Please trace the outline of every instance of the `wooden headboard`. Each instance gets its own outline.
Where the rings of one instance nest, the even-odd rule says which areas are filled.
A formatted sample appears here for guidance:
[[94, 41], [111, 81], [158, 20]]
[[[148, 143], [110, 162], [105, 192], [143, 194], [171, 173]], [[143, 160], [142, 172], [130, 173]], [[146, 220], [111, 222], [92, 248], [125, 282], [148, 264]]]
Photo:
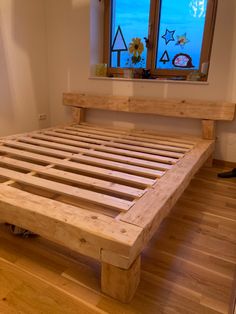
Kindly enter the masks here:
[[[121, 96], [105, 95], [97, 95], [78, 93], [63, 93], [63, 105], [86, 109], [96, 109], [117, 111], [159, 115], [164, 116], [180, 118], [193, 118], [202, 120], [203, 128], [203, 138], [207, 139], [211, 139], [215, 138], [215, 121], [219, 120], [228, 121], [233, 121], [235, 114], [235, 104], [227, 102], [205, 101], [170, 99], [163, 99], [157, 98], [153, 99], [149, 98], [142, 98]], [[83, 113], [83, 110], [77, 113], [81, 120]]]

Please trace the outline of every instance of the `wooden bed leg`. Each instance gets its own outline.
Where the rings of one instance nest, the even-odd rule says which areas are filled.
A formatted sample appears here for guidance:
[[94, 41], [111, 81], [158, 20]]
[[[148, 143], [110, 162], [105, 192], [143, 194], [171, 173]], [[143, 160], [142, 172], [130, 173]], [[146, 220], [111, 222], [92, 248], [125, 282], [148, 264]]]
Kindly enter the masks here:
[[139, 256], [130, 267], [129, 269], [122, 269], [118, 267], [102, 262], [101, 280], [101, 284], [102, 292], [124, 303], [129, 303], [133, 297], [139, 284], [140, 280], [141, 257]]
[[[216, 136], [216, 125], [215, 121], [211, 120], [202, 120], [202, 135], [203, 139], [211, 140], [215, 140]], [[209, 168], [213, 166], [213, 155], [211, 155], [208, 159], [204, 165], [204, 166]]]

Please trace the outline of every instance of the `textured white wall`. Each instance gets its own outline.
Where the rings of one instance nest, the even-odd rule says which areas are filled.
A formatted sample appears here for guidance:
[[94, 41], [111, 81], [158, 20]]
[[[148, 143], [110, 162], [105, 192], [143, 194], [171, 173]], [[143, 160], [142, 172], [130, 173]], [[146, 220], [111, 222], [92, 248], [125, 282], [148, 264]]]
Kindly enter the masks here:
[[44, 113], [49, 114], [47, 77], [46, 46], [46, 35], [45, 10], [44, 1], [32, 0], [1, 0], [0, 3], [0, 136], [28, 131], [49, 125], [49, 120], [41, 122], [38, 119], [38, 113]]

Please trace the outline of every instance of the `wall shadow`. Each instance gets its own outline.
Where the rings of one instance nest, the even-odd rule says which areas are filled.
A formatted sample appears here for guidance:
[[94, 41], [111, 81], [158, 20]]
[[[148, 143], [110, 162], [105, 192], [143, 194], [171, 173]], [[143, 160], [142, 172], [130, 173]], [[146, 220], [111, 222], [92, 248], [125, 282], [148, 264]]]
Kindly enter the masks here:
[[1, 55], [0, 62], [0, 103], [0, 136], [2, 136], [6, 135], [5, 126], [5, 124], [11, 123], [14, 119], [13, 101], [14, 97], [14, 93], [12, 89], [11, 90], [12, 83], [11, 85], [9, 73], [10, 71], [7, 59], [7, 52], [4, 43], [3, 31], [4, 29], [2, 20], [1, 15], [2, 14], [0, 11], [0, 51]]
[[28, 112], [33, 122], [31, 128], [48, 126], [50, 120], [39, 123], [37, 115], [44, 112], [48, 115], [49, 111], [48, 92], [47, 60], [46, 39], [45, 10], [44, 1], [30, 0], [21, 0], [23, 1], [13, 0], [12, 3], [12, 37], [17, 47], [21, 53], [17, 57], [17, 62], [22, 62], [22, 68], [18, 67], [18, 69], [22, 69], [22, 76], [18, 75], [17, 79], [19, 84], [22, 86], [22, 93], [25, 93], [26, 108], [28, 108]]

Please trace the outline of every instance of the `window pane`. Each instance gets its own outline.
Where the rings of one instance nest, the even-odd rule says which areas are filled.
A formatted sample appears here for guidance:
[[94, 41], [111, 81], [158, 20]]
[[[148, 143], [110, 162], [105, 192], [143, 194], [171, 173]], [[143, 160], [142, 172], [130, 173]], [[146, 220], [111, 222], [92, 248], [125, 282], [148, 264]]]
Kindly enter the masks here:
[[161, 0], [161, 6], [160, 23], [158, 41], [158, 47], [156, 64], [156, 68], [161, 69], [176, 69], [174, 70], [183, 69], [198, 70], [200, 65], [201, 52], [206, 16], [207, 0]]
[[150, 0], [142, 0], [134, 2], [129, 0], [113, 0], [112, 10], [111, 47], [111, 67], [133, 67], [137, 68], [142, 67], [146, 67], [146, 61], [147, 51], [145, 44], [144, 37], [148, 37], [149, 16], [150, 6]]

